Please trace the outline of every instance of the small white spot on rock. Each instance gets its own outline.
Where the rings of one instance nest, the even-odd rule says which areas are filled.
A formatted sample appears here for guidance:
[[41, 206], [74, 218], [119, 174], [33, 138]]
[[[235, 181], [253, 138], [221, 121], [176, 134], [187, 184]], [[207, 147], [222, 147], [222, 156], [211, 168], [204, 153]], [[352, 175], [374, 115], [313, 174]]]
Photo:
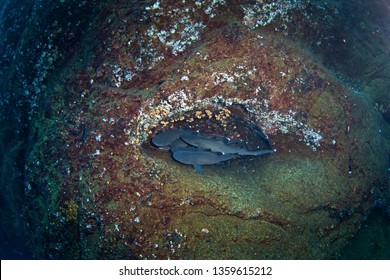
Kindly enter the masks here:
[[181, 78], [181, 81], [189, 81], [189, 77], [185, 75], [186, 76], [182, 76]]

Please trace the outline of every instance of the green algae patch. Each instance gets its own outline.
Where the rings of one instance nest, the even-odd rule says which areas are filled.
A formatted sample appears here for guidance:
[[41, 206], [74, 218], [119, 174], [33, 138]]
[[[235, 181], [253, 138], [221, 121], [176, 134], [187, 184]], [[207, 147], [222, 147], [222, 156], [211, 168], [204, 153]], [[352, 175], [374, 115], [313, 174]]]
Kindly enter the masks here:
[[[18, 205], [22, 205], [23, 219], [36, 258], [73, 259], [315, 259], [336, 258], [361, 225], [375, 201], [383, 196], [388, 185], [388, 141], [382, 136], [383, 118], [385, 98], [381, 94], [377, 108], [361, 93], [342, 83], [319, 60], [318, 56], [329, 56], [333, 51], [315, 54], [290, 40], [297, 38], [317, 38], [307, 44], [316, 48], [326, 44], [335, 47], [331, 37], [323, 38], [321, 28], [312, 28], [315, 21], [324, 22], [319, 15], [312, 22], [303, 13], [303, 6], [276, 1], [277, 13], [263, 14], [261, 1], [250, 4], [234, 0], [229, 6], [223, 1], [166, 1], [151, 3], [106, 3], [94, 8], [101, 10], [84, 34], [78, 33], [80, 47], [68, 52], [69, 45], [61, 52], [62, 34], [73, 34], [52, 21], [54, 41], [37, 45], [33, 39], [21, 40], [20, 45], [40, 46], [33, 53], [33, 59], [27, 55], [20, 61], [39, 61], [36, 67], [26, 67], [26, 79], [15, 70], [13, 78], [20, 92], [12, 98], [4, 97], [11, 104], [19, 104], [18, 97], [23, 97], [20, 107], [28, 107], [30, 111], [20, 114], [10, 111], [6, 101], [1, 107], [12, 125], [22, 117], [29, 126], [15, 125], [29, 138], [14, 145], [1, 145], [4, 155], [1, 180], [6, 187], [7, 199], [18, 202], [11, 205], [15, 218], [20, 216]], [[254, 150], [272, 147], [276, 152], [260, 157], [241, 157], [204, 168], [204, 176], [192, 168], [174, 161], [169, 153], [157, 150], [149, 142], [157, 133], [187, 126], [202, 133], [242, 141]], [[18, 138], [18, 130], [2, 129], [0, 137], [8, 141]], [[318, 8], [312, 3], [306, 11], [313, 13]], [[24, 163], [15, 167], [14, 162], [21, 158]], [[65, 66], [51, 71], [61, 61]], [[10, 191], [16, 184], [19, 194]], [[8, 181], [9, 174], [18, 180]], [[378, 84], [378, 91], [387, 87]], [[330, 64], [334, 65], [336, 57], [332, 57]], [[292, 18], [301, 24], [292, 24]], [[263, 144], [254, 141], [263, 138]], [[326, 13], [334, 10], [327, 6]], [[375, 71], [368, 76], [375, 77]]]

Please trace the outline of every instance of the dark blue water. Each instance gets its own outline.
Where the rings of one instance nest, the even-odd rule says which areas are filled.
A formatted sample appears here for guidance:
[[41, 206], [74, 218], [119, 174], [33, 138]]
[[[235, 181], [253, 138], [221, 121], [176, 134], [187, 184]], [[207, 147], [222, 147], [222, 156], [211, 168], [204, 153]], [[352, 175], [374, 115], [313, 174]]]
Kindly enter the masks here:
[[[0, 259], [24, 259], [39, 258], [44, 246], [36, 244], [31, 240], [28, 229], [29, 223], [25, 220], [26, 212], [35, 210], [24, 206], [23, 200], [27, 185], [24, 181], [24, 172], [29, 152], [28, 143], [33, 143], [36, 135], [31, 135], [29, 125], [31, 109], [37, 110], [42, 103], [34, 99], [10, 98], [13, 91], [17, 92], [25, 84], [17, 83], [24, 79], [31, 83], [35, 82], [28, 76], [36, 74], [21, 71], [22, 75], [15, 75], [13, 80], [3, 79], [12, 70], [17, 72], [21, 69], [12, 69], [14, 62], [13, 50], [24, 43], [22, 35], [32, 22], [34, 31], [46, 38], [48, 32], [44, 19], [58, 16], [59, 23], [64, 18], [61, 9], [53, 9], [56, 13], [46, 13], [44, 9], [33, 1], [1, 0], [0, 5], [0, 15], [5, 16], [0, 21], [0, 33], [2, 41], [0, 45], [0, 83], [1, 100], [0, 105], [0, 139], [3, 143], [0, 147], [0, 189]], [[381, 133], [389, 146], [390, 138], [390, 2], [386, 0], [366, 1], [341, 1], [312, 1], [312, 7], [320, 7], [324, 17], [329, 17], [329, 26], [318, 26], [318, 30], [310, 32], [298, 40], [320, 58], [329, 69], [346, 85], [357, 88], [367, 95], [367, 99], [382, 117], [378, 121], [383, 129]], [[372, 210], [365, 217], [360, 229], [337, 258], [342, 259], [390, 259], [390, 183], [372, 203]], [[76, 23], [86, 29], [75, 33], [74, 40], [69, 42], [66, 46], [68, 58], [74, 54], [73, 46], [83, 41], [77, 37], [82, 37], [83, 32], [88, 33], [88, 23], [93, 23], [94, 13], [86, 9], [77, 13], [78, 1], [70, 1], [77, 15], [73, 19]], [[25, 53], [17, 57], [27, 60], [22, 63], [26, 68], [38, 59], [29, 52], [33, 49], [26, 46], [21, 48]], [[111, 4], [110, 1], [91, 1], [97, 7]], [[50, 109], [43, 108], [41, 114], [51, 114]], [[383, 152], [388, 154], [390, 167], [389, 147], [383, 147]], [[2, 156], [7, 152], [14, 149], [15, 153], [8, 153], [8, 157]], [[49, 7], [56, 1], [49, 1], [45, 4]], [[60, 64], [54, 67], [53, 72], [61, 68]], [[326, 11], [331, 11], [339, 16], [335, 17]], [[109, 12], [109, 9], [96, 10], [100, 12]], [[118, 8], [129, 8], [124, 4]], [[27, 54], [31, 55], [35, 60], [29, 58]], [[29, 18], [34, 16], [43, 18]], [[38, 102], [32, 106], [33, 101]], [[297, 27], [300, 23], [294, 23]], [[41, 27], [42, 33], [38, 33]], [[111, 1], [117, 3], [121, 1]]]

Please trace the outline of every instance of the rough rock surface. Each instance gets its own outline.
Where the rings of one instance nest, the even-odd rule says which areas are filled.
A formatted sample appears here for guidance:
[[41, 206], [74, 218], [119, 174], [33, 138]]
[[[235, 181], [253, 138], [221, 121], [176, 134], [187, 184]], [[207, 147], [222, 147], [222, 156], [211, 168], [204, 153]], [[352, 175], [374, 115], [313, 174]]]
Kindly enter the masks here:
[[[357, 231], [375, 200], [385, 195], [389, 145], [379, 131], [383, 129], [381, 116], [366, 96], [342, 83], [314, 54], [304, 48], [301, 42], [313, 35], [304, 33], [310, 22], [304, 13], [311, 10], [305, 4], [283, 5], [285, 1], [277, 1], [281, 6], [267, 17], [258, 1], [162, 1], [128, 4], [118, 1], [96, 7], [98, 15], [85, 26], [75, 54], [59, 55], [65, 65], [43, 81], [37, 79], [36, 84], [44, 83], [45, 87], [30, 116], [28, 150], [25, 154], [24, 187], [24, 212], [30, 243], [36, 245], [32, 253], [35, 258], [184, 259], [312, 259], [335, 258]], [[153, 148], [148, 141], [160, 130], [188, 125], [235, 139], [250, 133], [247, 124], [254, 124], [261, 128], [277, 152], [263, 157], [242, 158], [219, 165], [204, 167], [205, 175], [194, 172], [193, 168], [173, 161], [169, 155]], [[301, 38], [298, 44], [289, 32]]]

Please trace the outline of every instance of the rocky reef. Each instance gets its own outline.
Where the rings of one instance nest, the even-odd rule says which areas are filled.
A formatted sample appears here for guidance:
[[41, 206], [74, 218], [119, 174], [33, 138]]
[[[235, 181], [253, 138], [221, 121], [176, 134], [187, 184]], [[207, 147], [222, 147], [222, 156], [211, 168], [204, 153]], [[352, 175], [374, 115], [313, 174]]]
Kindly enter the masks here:
[[[9, 184], [21, 188], [16, 199], [14, 190], [3, 189], [11, 204], [8, 211], [14, 215], [22, 209], [18, 223], [9, 232], [20, 226], [26, 232], [33, 258], [77, 259], [335, 259], [359, 229], [376, 200], [388, 200], [389, 123], [385, 121], [374, 102], [386, 103], [389, 95], [376, 95], [389, 81], [373, 79], [370, 94], [351, 85], [351, 80], [368, 76], [363, 73], [352, 75], [327, 57], [336, 47], [326, 28], [337, 26], [342, 4], [322, 4], [311, 1], [240, 1], [236, 0], [176, 1], [116, 1], [101, 2], [97, 1], [59, 1], [47, 4], [54, 13], [46, 13], [42, 20], [49, 27], [44, 40], [35, 37], [43, 32], [27, 24], [16, 55], [37, 63], [18, 65], [6, 78], [18, 82], [2, 87], [1, 120], [5, 125], [3, 131], [2, 185], [6, 185], [6, 174], [15, 174]], [[150, 141], [158, 132], [187, 127], [204, 134], [244, 141], [248, 150], [276, 148], [277, 152], [264, 157], [243, 157], [204, 167], [205, 175], [194, 172], [192, 167], [173, 161], [170, 154], [155, 149]], [[41, 40], [40, 46], [24, 58], [21, 52], [34, 40]], [[330, 22], [320, 35], [319, 27], [325, 12]], [[11, 145], [11, 134], [20, 140], [20, 146], [6, 152]], [[5, 159], [12, 157], [20, 162], [20, 167], [10, 167]], [[12, 125], [20, 130], [10, 132], [9, 119], [19, 116], [19, 121]], [[39, 16], [44, 11], [37, 2], [31, 9]], [[58, 20], [65, 6], [71, 11]], [[10, 3], [2, 11], [15, 11]], [[388, 75], [389, 69], [384, 66], [379, 70]]]

